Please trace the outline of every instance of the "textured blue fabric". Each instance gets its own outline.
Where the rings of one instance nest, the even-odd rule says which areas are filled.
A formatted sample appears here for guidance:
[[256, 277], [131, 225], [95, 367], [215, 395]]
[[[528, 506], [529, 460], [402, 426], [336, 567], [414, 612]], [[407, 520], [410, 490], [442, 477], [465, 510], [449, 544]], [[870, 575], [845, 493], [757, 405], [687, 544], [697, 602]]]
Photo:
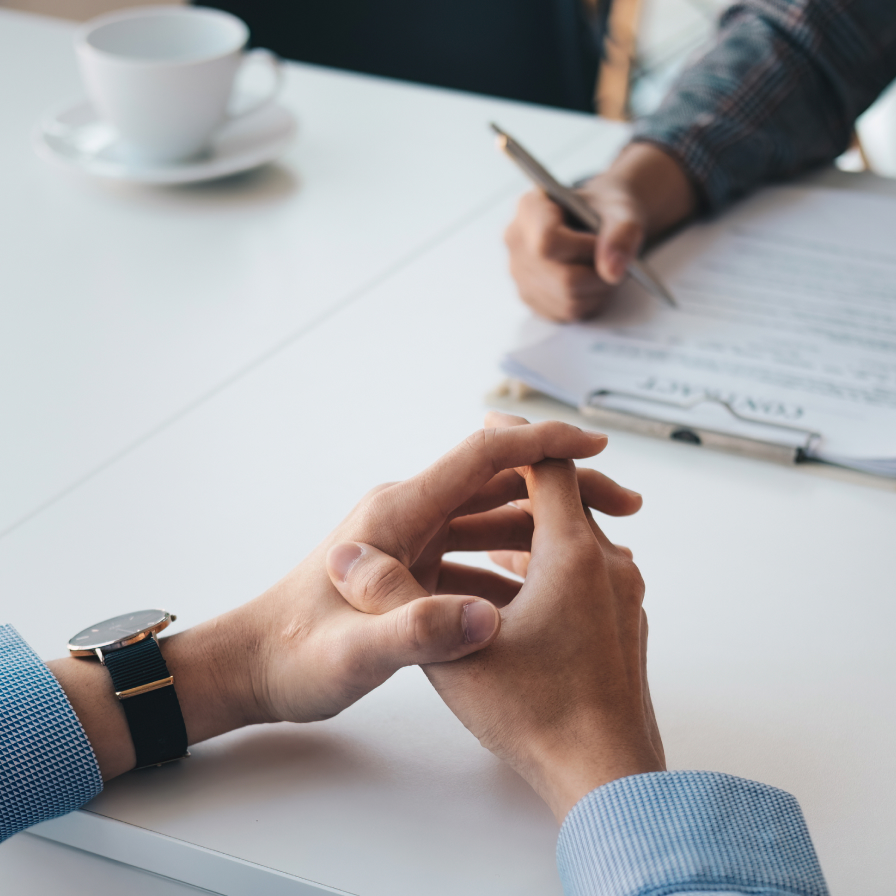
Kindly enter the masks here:
[[787, 178], [812, 166], [830, 162], [847, 147], [856, 118], [896, 76], [896, 2], [892, 0], [738, 0], [724, 11], [716, 44], [681, 75], [658, 111], [636, 124], [635, 140], [657, 143], [679, 161], [697, 188], [707, 208], [716, 209], [765, 182]]
[[102, 780], [93, 750], [79, 721], [63, 690], [48, 668], [10, 625], [0, 625], [0, 841], [30, 826], [76, 809], [102, 791]]
[[686, 771], [653, 773], [622, 778], [591, 791], [570, 812], [561, 828], [557, 852], [558, 865], [566, 896], [638, 896], [754, 894], [758, 896], [827, 896], [828, 891], [798, 803], [792, 795], [767, 785], [715, 772]]

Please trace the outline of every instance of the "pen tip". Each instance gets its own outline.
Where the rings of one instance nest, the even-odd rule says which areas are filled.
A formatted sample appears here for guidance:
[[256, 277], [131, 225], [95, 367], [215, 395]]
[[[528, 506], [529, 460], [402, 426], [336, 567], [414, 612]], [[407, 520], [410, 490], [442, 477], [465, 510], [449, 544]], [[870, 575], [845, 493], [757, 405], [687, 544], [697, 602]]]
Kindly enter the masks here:
[[496, 135], [496, 143], [498, 148], [505, 152], [508, 146], [509, 139], [508, 135], [501, 130], [498, 126], [491, 122], [491, 127]]
[[498, 147], [503, 150], [508, 146], [509, 137], [498, 125], [493, 122], [490, 122], [490, 126], [496, 135]]
[[635, 280], [650, 292], [674, 308], [680, 307], [669, 290], [660, 278], [656, 276], [645, 261], [635, 261], [629, 267], [629, 272]]

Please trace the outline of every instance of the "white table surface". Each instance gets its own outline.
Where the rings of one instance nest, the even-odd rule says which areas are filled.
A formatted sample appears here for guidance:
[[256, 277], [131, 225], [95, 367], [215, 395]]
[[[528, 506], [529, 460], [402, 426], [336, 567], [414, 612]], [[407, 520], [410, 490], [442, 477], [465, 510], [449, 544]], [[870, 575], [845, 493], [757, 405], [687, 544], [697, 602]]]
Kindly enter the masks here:
[[6, 12], [0, 16], [0, 85], [3, 113], [0, 135], [3, 320], [0, 326], [0, 379], [19, 388], [4, 391], [0, 413], [15, 438], [0, 440], [0, 467], [17, 473], [0, 479], [0, 534], [171, 421], [267, 355], [303, 335], [501, 197], [518, 193], [524, 182], [493, 148], [487, 124], [493, 118], [522, 134], [551, 162], [600, 133], [608, 137], [604, 157], [625, 129], [586, 116], [407, 85], [302, 65], [289, 65], [282, 101], [298, 118], [298, 136], [279, 164], [222, 182], [163, 189], [97, 181], [49, 165], [32, 151], [31, 133], [46, 112], [83, 99], [71, 45], [72, 23]]
[[[128, 606], [165, 603], [186, 626], [255, 596], [306, 554], [373, 483], [411, 475], [480, 424], [483, 393], [498, 380], [497, 357], [525, 318], [505, 269], [499, 234], [512, 212], [517, 184], [499, 165], [475, 187], [476, 170], [491, 163], [478, 126], [497, 113], [534, 146], [548, 147], [550, 129], [567, 128], [553, 159], [566, 177], [603, 163], [619, 133], [587, 118], [302, 68], [307, 93], [294, 95], [303, 129], [283, 168], [307, 186], [256, 204], [278, 173], [181, 193], [111, 189], [47, 169], [16, 144], [4, 116], [2, 150], [39, 198], [39, 212], [18, 194], [17, 210], [46, 235], [46, 258], [54, 259], [76, 239], [82, 271], [109, 258], [101, 235], [134, 228], [124, 255], [134, 261], [151, 252], [168, 269], [181, 302], [198, 301], [184, 316], [171, 304], [154, 304], [140, 265], [117, 268], [121, 292], [141, 307], [127, 312], [128, 351], [116, 350], [119, 334], [93, 307], [94, 285], [47, 263], [26, 299], [3, 290], [2, 306], [33, 348], [3, 380], [3, 401], [17, 393], [3, 443], [4, 479], [24, 520], [0, 538], [0, 585], [4, 614], [45, 657], [57, 655], [71, 631]], [[671, 767], [717, 769], [779, 785], [800, 798], [833, 893], [880, 894], [891, 887], [896, 806], [894, 690], [894, 495], [888, 491], [615, 432], [598, 466], [647, 497], [640, 515], [605, 523], [610, 536], [633, 547], [648, 584], [652, 687]], [[44, 834], [126, 863], [223, 893], [311, 893], [326, 889], [369, 896], [560, 893], [554, 863], [555, 823], [524, 783], [478, 746], [433, 693], [418, 669], [408, 669], [333, 721], [236, 732], [196, 747], [190, 761], [116, 779], [86, 810], [43, 827]], [[351, 132], [352, 115], [367, 116], [384, 165], [414, 137], [399, 111], [406, 101], [419, 125], [451, 119], [462, 132], [434, 170], [463, 169], [454, 182], [437, 186], [439, 214], [413, 173], [417, 146], [389, 185], [391, 203], [379, 209], [379, 262], [368, 255], [356, 278], [325, 263], [343, 224], [342, 254], [354, 257], [385, 186], [350, 179], [366, 147], [323, 149], [323, 140]], [[24, 834], [0, 847], [0, 869], [24, 887], [31, 874], [70, 894], [71, 867], [111, 882], [130, 872], [135, 892], [180, 892], [151, 877]], [[2, 14], [0, 40], [52, 56], [66, 51], [63, 26]], [[41, 325], [53, 331], [56, 310], [93, 341], [75, 369], [76, 345], [40, 348]], [[180, 242], [148, 230], [153, 219], [195, 235], [196, 261], [170, 261]], [[60, 92], [64, 73], [15, 108], [21, 128]], [[82, 232], [54, 231], [43, 219], [53, 208], [93, 223]], [[310, 113], [338, 91], [344, 105], [341, 126]], [[8, 256], [20, 283], [27, 282], [26, 238], [10, 228], [20, 248]], [[190, 350], [202, 324], [207, 363], [191, 366]], [[291, 233], [313, 241], [315, 252], [296, 260]], [[222, 287], [214, 265], [225, 264], [239, 287]], [[429, 229], [410, 237], [403, 218], [411, 214]], [[256, 292], [267, 295], [248, 327], [248, 303]], [[314, 323], [274, 353], [277, 336]], [[326, 215], [338, 203], [355, 217], [338, 223]], [[23, 449], [49, 433], [56, 436], [44, 452]], [[240, 377], [229, 378], [246, 357], [259, 360]], [[3, 345], [19, 342], [4, 325]], [[215, 240], [230, 246], [218, 259]], [[151, 366], [159, 351], [170, 363]]]

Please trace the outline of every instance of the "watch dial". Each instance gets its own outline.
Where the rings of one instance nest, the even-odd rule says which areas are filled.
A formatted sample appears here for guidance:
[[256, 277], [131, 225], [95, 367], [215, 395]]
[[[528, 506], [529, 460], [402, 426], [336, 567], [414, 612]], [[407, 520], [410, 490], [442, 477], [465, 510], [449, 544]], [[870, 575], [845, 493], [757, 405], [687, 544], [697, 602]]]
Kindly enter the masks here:
[[141, 632], [158, 625], [168, 617], [168, 612], [160, 609], [148, 609], [125, 614], [103, 621], [80, 632], [69, 641], [69, 648], [79, 650], [90, 650], [132, 637]]

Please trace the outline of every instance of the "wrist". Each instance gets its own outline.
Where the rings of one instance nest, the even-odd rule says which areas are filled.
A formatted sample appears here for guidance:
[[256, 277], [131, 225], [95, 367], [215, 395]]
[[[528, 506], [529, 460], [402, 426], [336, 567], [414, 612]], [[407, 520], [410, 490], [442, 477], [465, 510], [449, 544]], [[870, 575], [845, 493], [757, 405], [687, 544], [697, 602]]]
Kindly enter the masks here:
[[253, 617], [241, 607], [182, 632], [159, 640], [160, 646], [170, 673], [174, 676], [175, 687], [184, 717], [189, 743], [194, 744], [233, 729], [269, 720], [263, 706], [256, 697], [254, 668], [258, 662], [258, 638]]
[[653, 239], [694, 215], [698, 207], [698, 196], [695, 188], [685, 171], [675, 159], [657, 145], [645, 142], [637, 142], [626, 145], [604, 175], [631, 197], [641, 211], [647, 239]]
[[[246, 618], [241, 609], [172, 636], [159, 638], [159, 645], [174, 684], [187, 732], [188, 743], [193, 744], [238, 727], [267, 720], [262, 704], [254, 697], [256, 654], [252, 644], [259, 644], [252, 618]], [[107, 669], [95, 659], [66, 657], [47, 664], [66, 694], [92, 746], [103, 780], [107, 781], [132, 769], [135, 764], [135, 751], [128, 723]]]
[[619, 737], [609, 739], [605, 732], [595, 732], [593, 737], [579, 735], [569, 744], [554, 743], [541, 746], [525, 765], [523, 776], [554, 813], [557, 823], [561, 824], [571, 809], [586, 795], [597, 788], [614, 780], [635, 775], [665, 770], [665, 764], [656, 754], [648, 738]]

